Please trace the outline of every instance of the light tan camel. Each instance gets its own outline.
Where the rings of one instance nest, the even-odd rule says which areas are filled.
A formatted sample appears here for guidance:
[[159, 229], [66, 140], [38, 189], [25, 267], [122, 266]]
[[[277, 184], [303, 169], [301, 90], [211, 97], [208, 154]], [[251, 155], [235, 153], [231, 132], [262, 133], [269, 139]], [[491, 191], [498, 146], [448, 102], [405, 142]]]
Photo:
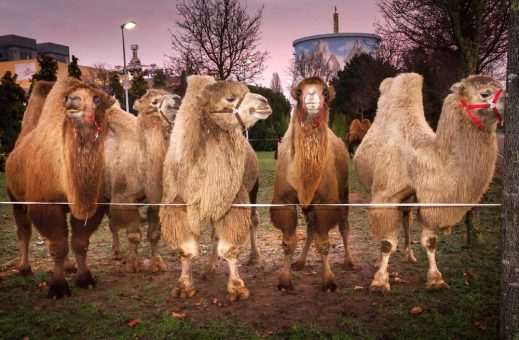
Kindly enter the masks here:
[[358, 119], [354, 119], [351, 123], [349, 129], [346, 139], [347, 148], [351, 158], [354, 156], [354, 147], [359, 145], [362, 141], [367, 132], [371, 126], [371, 122], [367, 119], [362, 119], [362, 121]]
[[[55, 265], [48, 293], [48, 297], [59, 298], [71, 294], [64, 274], [65, 260], [69, 251], [67, 213], [71, 211], [72, 245], [78, 266], [76, 285], [84, 289], [96, 284], [87, 265], [86, 257], [90, 236], [100, 223], [104, 212], [103, 207], [96, 206], [102, 197], [104, 162], [104, 148], [107, 126], [106, 109], [113, 104], [113, 100], [101, 90], [72, 78], [57, 82], [48, 93], [39, 119], [29, 119], [6, 163], [7, 189], [12, 201], [57, 202], [69, 202], [69, 205], [21, 205], [13, 205], [22, 255], [22, 259], [19, 269], [21, 273], [31, 273], [28, 261], [28, 246], [31, 235], [31, 223], [50, 243], [50, 251], [54, 258]], [[34, 95], [44, 95], [46, 91], [41, 92], [37, 90]]]
[[238, 273], [237, 262], [238, 247], [246, 240], [250, 223], [251, 209], [244, 207], [230, 207], [234, 203], [249, 203], [248, 194], [244, 184], [246, 158], [248, 146], [243, 134], [243, 130], [253, 125], [257, 120], [266, 118], [272, 113], [266, 99], [259, 95], [250, 93], [247, 87], [242, 83], [228, 80], [215, 82], [210, 76], [190, 76], [188, 80], [186, 94], [177, 116], [164, 166], [164, 193], [162, 203], [167, 204], [187, 204], [187, 206], [163, 206], [160, 211], [160, 219], [163, 237], [171, 247], [180, 249], [182, 272], [172, 295], [176, 297], [186, 298], [195, 295], [195, 290], [191, 270], [191, 262], [199, 255], [199, 239], [201, 228], [210, 223], [213, 227], [218, 242], [217, 249], [220, 256], [227, 260], [229, 266], [228, 299], [232, 301], [249, 298], [249, 292]]
[[[149, 89], [144, 96], [135, 102], [134, 109], [139, 112], [137, 118], [115, 106], [109, 110], [109, 116], [110, 131], [106, 147], [106, 176], [105, 195], [112, 203], [109, 210], [109, 222], [113, 237], [113, 253], [115, 258], [120, 258], [121, 251], [118, 233], [119, 229], [126, 229], [130, 251], [129, 256], [126, 260], [126, 271], [135, 272], [142, 270], [142, 261], [138, 254], [138, 246], [142, 239], [141, 228], [141, 217], [137, 206], [118, 205], [113, 203], [133, 203], [140, 202], [146, 199], [148, 203], [160, 203], [162, 196], [162, 168], [164, 159], [169, 143], [170, 132], [181, 101], [180, 97], [162, 90]], [[149, 266], [150, 272], [165, 271], [166, 267], [162, 260], [158, 251], [158, 243], [160, 239], [160, 226], [157, 206], [150, 206], [147, 211], [148, 232], [147, 236], [151, 246], [151, 256]]]
[[[300, 258], [294, 265], [295, 270], [303, 267], [312, 239], [315, 239], [315, 245], [320, 254], [323, 265], [322, 283], [324, 291], [336, 291], [337, 284], [329, 263], [329, 242], [328, 233], [330, 229], [338, 225], [344, 244], [345, 257], [344, 262], [347, 267], [354, 267], [349, 251], [348, 242], [348, 208], [333, 206], [312, 206], [312, 204], [327, 204], [348, 203], [348, 161], [345, 144], [328, 128], [328, 102], [333, 99], [334, 91], [320, 77], [311, 77], [303, 80], [292, 89], [292, 96], [297, 102], [293, 112], [290, 125], [279, 147], [272, 204], [299, 204], [302, 208], [307, 225], [307, 240]], [[293, 290], [291, 267], [291, 262], [297, 243], [296, 233], [297, 221], [297, 210], [295, 206], [282, 206], [269, 209], [272, 223], [283, 232], [282, 244], [285, 255], [283, 270], [279, 278], [278, 290]]]
[[[429, 126], [424, 117], [422, 98], [422, 77], [414, 72], [387, 79], [382, 82], [377, 114], [374, 122], [355, 154], [354, 163], [361, 184], [372, 193], [372, 203], [397, 203], [415, 201], [422, 203], [478, 203], [487, 188], [493, 176], [496, 157], [496, 125], [502, 118], [505, 96], [499, 82], [487, 76], [471, 76], [451, 86], [451, 94], [445, 99], [436, 134]], [[450, 228], [462, 218], [470, 207], [421, 207], [417, 215], [422, 227], [421, 244], [425, 247], [429, 262], [426, 287], [432, 290], [448, 287], [437, 267], [435, 259], [437, 233]], [[389, 276], [387, 270], [390, 253], [396, 249], [399, 227], [404, 213], [399, 208], [371, 208], [369, 213], [372, 233], [381, 239], [381, 263], [370, 288], [375, 291], [390, 291]]]

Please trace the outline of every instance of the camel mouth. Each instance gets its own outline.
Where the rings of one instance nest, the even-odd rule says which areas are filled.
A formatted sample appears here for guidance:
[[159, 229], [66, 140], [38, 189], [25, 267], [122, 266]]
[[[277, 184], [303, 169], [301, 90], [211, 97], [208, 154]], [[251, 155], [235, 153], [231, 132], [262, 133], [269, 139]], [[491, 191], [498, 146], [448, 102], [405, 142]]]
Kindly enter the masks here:
[[77, 119], [81, 118], [83, 114], [83, 110], [75, 109], [68, 109], [66, 112], [68, 117], [72, 118], [73, 119]]
[[269, 109], [261, 109], [251, 108], [250, 110], [250, 114], [255, 118], [260, 120], [264, 120], [268, 118], [272, 113], [273, 112]]

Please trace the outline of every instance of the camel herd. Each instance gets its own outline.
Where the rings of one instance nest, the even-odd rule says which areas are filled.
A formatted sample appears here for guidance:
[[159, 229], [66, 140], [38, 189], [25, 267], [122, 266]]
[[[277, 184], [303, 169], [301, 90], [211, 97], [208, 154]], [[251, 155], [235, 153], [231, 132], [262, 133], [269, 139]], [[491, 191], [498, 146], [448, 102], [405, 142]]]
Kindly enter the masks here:
[[[211, 229], [213, 250], [203, 276], [212, 277], [217, 257], [226, 259], [229, 269], [227, 292], [228, 301], [246, 300], [250, 294], [238, 271], [239, 248], [250, 236], [251, 244], [250, 264], [261, 262], [255, 236], [259, 218], [255, 205], [259, 182], [259, 170], [256, 155], [243, 133], [260, 120], [267, 119], [272, 111], [266, 98], [250, 92], [245, 83], [229, 80], [217, 81], [209, 76], [189, 76], [184, 99], [162, 90], [150, 90], [134, 104], [137, 117], [123, 111], [113, 99], [97, 87], [72, 78], [53, 82], [36, 81], [24, 115], [21, 133], [6, 163], [7, 189], [12, 202], [21, 254], [19, 274], [31, 275], [28, 248], [33, 226], [47, 239], [55, 263], [47, 296], [60, 299], [71, 294], [65, 275], [66, 270], [76, 270], [68, 261], [70, 224], [71, 244], [77, 262], [76, 285], [84, 289], [97, 284], [87, 265], [88, 240], [106, 214], [113, 237], [113, 257], [122, 258], [118, 232], [125, 228], [130, 250], [126, 260], [126, 271], [135, 272], [144, 269], [138, 250], [142, 237], [138, 203], [147, 201], [147, 236], [151, 246], [150, 271], [167, 271], [157, 248], [161, 236], [170, 247], [179, 250], [182, 271], [172, 292], [173, 297], [188, 298], [197, 293], [191, 265], [200, 253], [200, 233], [209, 225]], [[279, 147], [270, 217], [274, 226], [282, 232], [283, 265], [277, 286], [279, 290], [294, 290], [292, 271], [303, 269], [312, 240], [322, 259], [322, 289], [334, 292], [338, 286], [329, 261], [329, 230], [338, 225], [344, 244], [344, 266], [349, 269], [356, 268], [348, 247], [348, 154], [353, 155], [353, 144], [360, 143], [352, 161], [359, 181], [372, 195], [371, 203], [477, 203], [486, 191], [493, 176], [496, 157], [496, 127], [502, 120], [506, 95], [498, 82], [487, 76], [471, 76], [453, 85], [444, 103], [437, 131], [431, 129], [424, 118], [421, 75], [405, 73], [381, 82], [377, 113], [371, 128], [368, 121], [351, 123], [348, 146], [329, 129], [329, 102], [334, 98], [334, 89], [318, 77], [305, 78], [293, 87], [291, 95], [295, 102], [290, 123]], [[390, 291], [388, 261], [397, 246], [400, 224], [404, 228], [406, 260], [415, 261], [409, 238], [410, 207], [387, 206], [369, 208], [370, 233], [381, 242], [381, 261], [371, 284], [371, 291]], [[435, 262], [437, 234], [449, 229], [465, 215], [469, 207], [439, 207], [433, 205], [417, 208], [417, 216], [422, 229], [421, 243], [425, 248], [429, 262], [426, 287], [431, 290], [448, 288]], [[297, 207], [301, 209], [307, 225], [307, 239], [299, 259], [292, 261], [296, 245]]]

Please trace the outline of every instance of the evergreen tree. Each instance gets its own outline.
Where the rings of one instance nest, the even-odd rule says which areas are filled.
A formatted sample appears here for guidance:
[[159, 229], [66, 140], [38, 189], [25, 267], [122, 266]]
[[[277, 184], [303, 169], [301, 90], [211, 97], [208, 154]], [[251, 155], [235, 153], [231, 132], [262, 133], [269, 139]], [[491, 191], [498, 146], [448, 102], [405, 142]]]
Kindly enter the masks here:
[[350, 121], [349, 123], [346, 114], [340, 113], [336, 114], [334, 119], [331, 125], [331, 130], [340, 138], [345, 139], [348, 133]]
[[78, 65], [78, 58], [73, 55], [72, 56], [72, 61], [68, 66], [68, 76], [73, 77], [79, 79], [81, 79], [81, 71]]
[[124, 94], [124, 88], [121, 82], [118, 72], [114, 71], [111, 71], [109, 77], [109, 83], [107, 91], [110, 95], [114, 96], [118, 101], [122, 108], [124, 108], [125, 103]]
[[4, 171], [5, 161], [6, 157], [12, 150], [20, 132], [21, 122], [27, 101], [25, 93], [22, 87], [16, 84], [17, 75], [12, 75], [10, 71], [7, 71], [1, 79], [0, 86], [0, 154], [0, 171]]
[[144, 77], [143, 72], [137, 72], [133, 77], [131, 82], [131, 86], [129, 90], [129, 111], [133, 113], [133, 114], [137, 114], [137, 112], [133, 110], [133, 106], [134, 102], [145, 94], [148, 88], [148, 84]]
[[43, 55], [37, 59], [39, 66], [39, 72], [34, 73], [30, 81], [31, 83], [29, 94], [31, 91], [35, 80], [57, 81], [57, 73], [58, 65], [54, 58], [50, 56]]
[[168, 85], [168, 79], [166, 75], [162, 69], [157, 69], [159, 70], [156, 70], [154, 75], [153, 78], [153, 88], [162, 89], [166, 89]]
[[267, 99], [272, 110], [272, 114], [268, 119], [257, 122], [249, 131], [249, 137], [251, 139], [251, 144], [255, 150], [267, 150], [271, 151], [275, 150], [277, 143], [277, 138], [284, 135], [290, 120], [290, 113], [291, 107], [290, 103], [285, 96], [281, 93], [276, 92], [269, 88], [261, 87], [249, 86], [250, 91], [262, 95]]

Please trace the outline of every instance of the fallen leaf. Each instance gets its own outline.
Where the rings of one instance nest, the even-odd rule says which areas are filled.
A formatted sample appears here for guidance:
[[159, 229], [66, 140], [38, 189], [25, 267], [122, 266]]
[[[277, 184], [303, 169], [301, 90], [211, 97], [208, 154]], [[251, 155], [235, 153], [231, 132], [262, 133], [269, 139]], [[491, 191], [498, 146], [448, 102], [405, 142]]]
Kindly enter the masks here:
[[482, 323], [479, 321], [475, 321], [473, 325], [480, 330], [484, 330], [483, 331], [487, 329], [486, 325]]
[[388, 275], [391, 277], [398, 277], [398, 275], [399, 277], [398, 272], [393, 272]]
[[268, 337], [273, 336], [274, 332], [272, 331], [267, 331], [263, 333], [262, 336], [264, 337]]
[[362, 290], [365, 288], [362, 286], [355, 285], [353, 288], [353, 290]]
[[474, 273], [472, 267], [468, 267], [466, 273], [467, 275], [473, 279], [477, 279], [477, 275], [475, 274]]
[[142, 321], [139, 319], [134, 319], [128, 322], [128, 326], [133, 328], [134, 327]]
[[39, 282], [38, 287], [39, 289], [43, 289], [47, 288], [47, 283], [45, 281], [40, 283]]
[[417, 306], [415, 307], [410, 310], [411, 314], [412, 314], [416, 315], [421, 313], [423, 312], [423, 308], [421, 306]]
[[214, 304], [221, 307], [222, 305], [222, 304], [218, 298], [213, 298], [213, 304]]
[[469, 283], [466, 279], [464, 283], [466, 285], [464, 286], [469, 286]]
[[182, 319], [186, 317], [186, 314], [184, 312], [180, 311], [176, 312], [177, 311], [173, 311], [172, 310], [171, 315], [173, 318], [177, 318]]
[[409, 281], [405, 280], [400, 277], [397, 277], [394, 279], [395, 283], [409, 283]]

